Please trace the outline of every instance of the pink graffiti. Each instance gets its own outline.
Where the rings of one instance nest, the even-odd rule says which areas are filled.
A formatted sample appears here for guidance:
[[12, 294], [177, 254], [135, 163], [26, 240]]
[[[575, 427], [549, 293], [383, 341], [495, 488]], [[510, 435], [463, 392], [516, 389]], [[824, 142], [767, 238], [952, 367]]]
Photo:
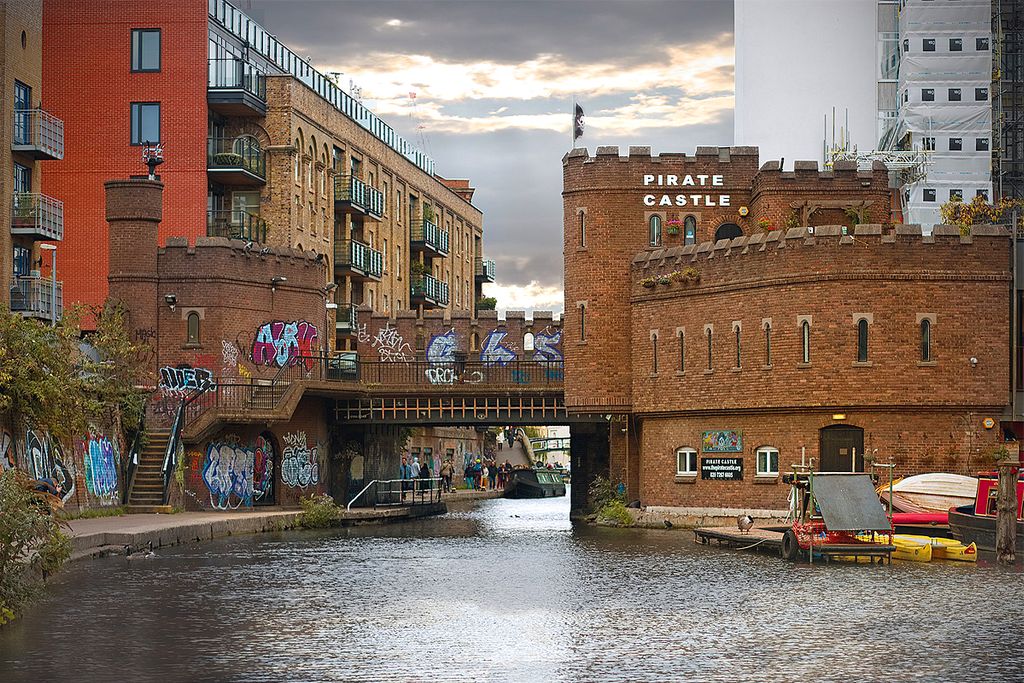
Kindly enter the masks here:
[[301, 362], [307, 370], [312, 369], [312, 361], [308, 359], [317, 352], [318, 330], [314, 324], [306, 321], [272, 321], [260, 326], [252, 345], [252, 360], [255, 365], [293, 366]]

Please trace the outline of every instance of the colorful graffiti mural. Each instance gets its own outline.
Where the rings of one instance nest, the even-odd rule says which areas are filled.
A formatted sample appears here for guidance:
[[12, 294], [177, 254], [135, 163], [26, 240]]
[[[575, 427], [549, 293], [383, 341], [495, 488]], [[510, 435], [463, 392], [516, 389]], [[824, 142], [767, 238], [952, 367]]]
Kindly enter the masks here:
[[236, 436], [221, 442], [210, 442], [207, 447], [206, 457], [202, 470], [202, 480], [209, 491], [211, 507], [222, 510], [273, 502], [274, 460], [274, 449], [272, 441], [261, 435], [257, 438], [252, 446], [242, 445]]
[[302, 320], [289, 322], [279, 321], [267, 322], [260, 327], [253, 342], [251, 352], [252, 362], [256, 365], [283, 367], [296, 365], [301, 362], [307, 370], [312, 368], [311, 360], [300, 361], [300, 358], [314, 356], [318, 350], [318, 329], [315, 324]]
[[318, 484], [320, 479], [319, 447], [316, 445], [309, 447], [305, 432], [296, 432], [291, 434], [285, 434], [282, 439], [285, 445], [283, 449], [281, 465], [282, 481], [288, 486], [302, 488]]
[[507, 335], [507, 331], [496, 329], [488, 334], [481, 347], [480, 360], [488, 365], [499, 365], [503, 366], [512, 361], [516, 360], [517, 356], [515, 352], [502, 343]]
[[458, 344], [457, 337], [454, 328], [445, 333], [440, 335], [433, 336], [426, 348], [426, 359], [432, 363], [450, 363], [455, 362], [456, 358], [455, 356]]
[[9, 432], [5, 430], [0, 430], [0, 472], [15, 468], [17, 464], [16, 450], [13, 438]]
[[216, 384], [213, 373], [209, 369], [202, 368], [180, 367], [164, 367], [159, 369], [160, 377], [159, 387], [166, 392], [177, 394], [182, 394], [193, 391], [204, 392], [216, 388]]
[[547, 328], [542, 332], [536, 334], [534, 340], [534, 351], [533, 360], [537, 361], [560, 362], [564, 360], [560, 346], [562, 334], [560, 329], [552, 333]]
[[118, 493], [118, 475], [120, 460], [117, 444], [101, 433], [89, 434], [89, 438], [83, 442], [84, 477], [87, 491], [105, 504], [116, 504], [119, 498]]
[[60, 491], [62, 500], [66, 502], [71, 498], [75, 491], [75, 480], [73, 463], [66, 462], [59, 443], [51, 438], [47, 432], [28, 429], [26, 434], [24, 455], [29, 474], [36, 479], [44, 479], [51, 480]]

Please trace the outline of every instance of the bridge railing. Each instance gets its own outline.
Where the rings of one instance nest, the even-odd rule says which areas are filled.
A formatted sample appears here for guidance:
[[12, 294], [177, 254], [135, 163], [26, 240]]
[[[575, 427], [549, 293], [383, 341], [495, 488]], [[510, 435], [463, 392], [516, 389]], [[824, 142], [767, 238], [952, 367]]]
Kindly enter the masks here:
[[412, 361], [406, 362], [383, 362], [359, 361], [359, 381], [365, 385], [394, 386], [459, 386], [469, 390], [474, 386], [560, 387], [563, 383], [564, 371], [562, 362], [530, 361], [515, 360], [500, 364], [477, 361], [451, 362]]

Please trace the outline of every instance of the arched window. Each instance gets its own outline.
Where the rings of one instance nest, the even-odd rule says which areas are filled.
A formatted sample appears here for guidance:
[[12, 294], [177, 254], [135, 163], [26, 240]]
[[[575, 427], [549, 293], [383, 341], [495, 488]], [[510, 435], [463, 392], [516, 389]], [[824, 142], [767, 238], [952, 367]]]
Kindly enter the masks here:
[[186, 343], [191, 344], [200, 344], [200, 318], [198, 312], [192, 311], [187, 316], [187, 339]]
[[733, 223], [724, 223], [718, 227], [715, 233], [715, 240], [717, 241], [723, 239], [733, 239], [742, 236], [743, 233], [741, 228], [737, 225]]
[[677, 449], [676, 453], [677, 457], [677, 467], [676, 476], [695, 476], [697, 472], [697, 451], [689, 447], [683, 447]]
[[649, 220], [649, 242], [650, 246], [660, 246], [662, 239], [662, 221], [661, 217], [657, 215], [652, 215]]
[[931, 321], [927, 318], [921, 320], [920, 327], [920, 347], [921, 361], [928, 362], [932, 361], [931, 346]]
[[713, 370], [712, 361], [712, 329], [708, 328], [706, 331], [707, 351], [707, 370]]
[[524, 351], [534, 351], [534, 336], [531, 332], [527, 332], [524, 336], [523, 343], [523, 347]]
[[810, 325], [809, 321], [805, 320], [801, 324], [802, 358], [802, 363], [806, 364], [810, 364]]
[[696, 220], [694, 216], [687, 216], [684, 221], [684, 245], [689, 245], [696, 244]]
[[586, 247], [586, 226], [585, 211], [579, 211], [578, 214], [579, 246], [582, 247]]
[[858, 321], [857, 328], [857, 362], [867, 362], [868, 358], [868, 321], [862, 318]]
[[296, 184], [301, 184], [301, 143], [297, 138], [295, 141], [294, 170], [294, 179]]
[[764, 327], [765, 345], [765, 366], [771, 366], [771, 323], [766, 323]]
[[756, 450], [756, 476], [763, 477], [769, 476], [773, 477], [779, 475], [779, 454], [778, 449], [770, 446], [762, 446]]

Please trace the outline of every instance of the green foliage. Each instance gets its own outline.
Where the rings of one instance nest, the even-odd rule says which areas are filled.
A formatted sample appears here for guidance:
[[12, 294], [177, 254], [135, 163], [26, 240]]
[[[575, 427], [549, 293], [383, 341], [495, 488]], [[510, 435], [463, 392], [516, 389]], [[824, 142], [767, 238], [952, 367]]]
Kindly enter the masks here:
[[802, 218], [800, 213], [796, 210], [793, 210], [787, 217], [784, 222], [784, 226], [788, 229], [799, 227], [801, 227]]
[[428, 268], [421, 261], [411, 261], [410, 266], [410, 275], [413, 280], [418, 279], [428, 273]]
[[635, 521], [628, 509], [622, 501], [618, 499], [613, 499], [601, 507], [597, 513], [597, 520], [599, 523], [627, 527], [635, 525]]
[[615, 488], [607, 478], [599, 476], [594, 478], [588, 490], [589, 506], [591, 510], [599, 510], [605, 507], [608, 503], [617, 500], [624, 503], [623, 497], [618, 494]]
[[70, 540], [61, 530], [62, 522], [54, 516], [51, 506], [53, 498], [32, 490], [32, 481], [23, 471], [11, 469], [0, 475], [0, 625], [8, 621], [23, 610], [39, 593], [42, 579], [59, 569], [70, 556], [71, 550]]
[[477, 300], [476, 307], [477, 310], [496, 310], [497, 301], [495, 297], [482, 297]]
[[303, 512], [299, 519], [299, 524], [305, 528], [324, 528], [332, 526], [335, 521], [340, 519], [343, 509], [335, 504], [334, 500], [327, 494], [313, 495], [301, 498], [300, 502]]

